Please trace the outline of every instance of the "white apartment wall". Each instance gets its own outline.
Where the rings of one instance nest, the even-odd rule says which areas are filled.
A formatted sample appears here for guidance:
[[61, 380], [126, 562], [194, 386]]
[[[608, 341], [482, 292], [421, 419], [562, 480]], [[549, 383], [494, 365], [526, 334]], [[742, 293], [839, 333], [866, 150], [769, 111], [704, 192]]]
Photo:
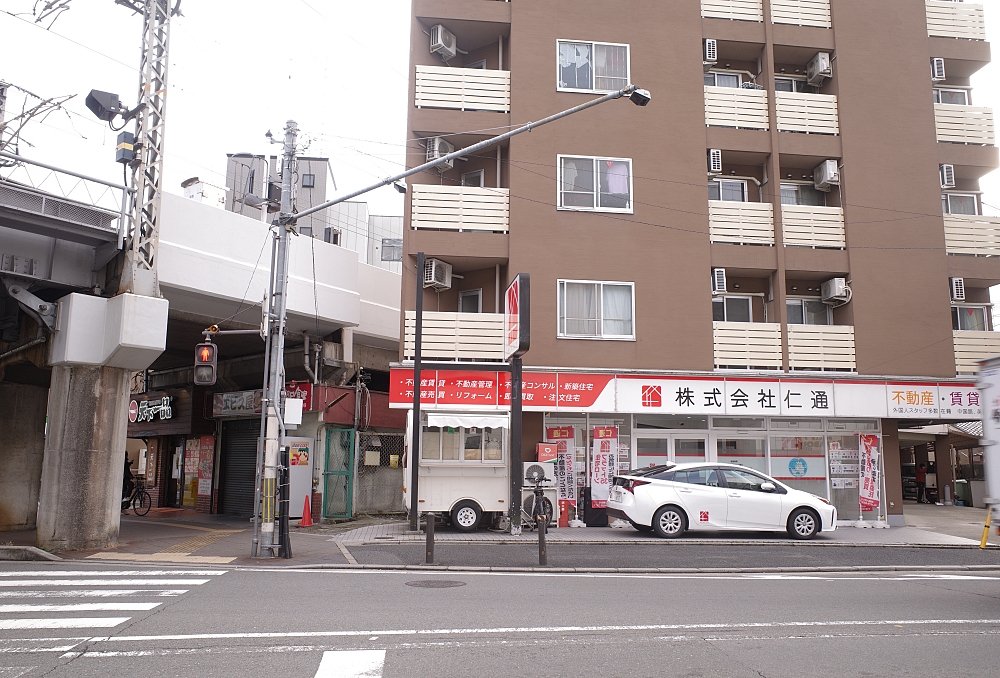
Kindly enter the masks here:
[[368, 221], [368, 263], [393, 272], [401, 274], [402, 270], [402, 261], [384, 261], [382, 251], [383, 241], [387, 239], [402, 240], [403, 234], [403, 216], [384, 216], [370, 215]]
[[355, 332], [355, 342], [395, 350], [398, 346], [399, 334], [401, 286], [401, 275], [376, 266], [358, 263], [358, 284], [363, 293], [360, 309], [361, 320]]

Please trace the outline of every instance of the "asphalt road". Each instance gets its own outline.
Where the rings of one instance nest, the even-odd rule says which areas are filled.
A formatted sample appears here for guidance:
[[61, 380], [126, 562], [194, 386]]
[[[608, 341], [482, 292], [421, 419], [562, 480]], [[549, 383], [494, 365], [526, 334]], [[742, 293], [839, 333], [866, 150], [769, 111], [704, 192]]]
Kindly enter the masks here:
[[418, 677], [513, 676], [740, 676], [768, 678], [814, 676], [996, 676], [1000, 630], [1000, 571], [963, 573], [666, 575], [487, 573], [445, 573], [147, 568], [75, 563], [0, 563], [0, 676], [51, 677], [161, 676]]

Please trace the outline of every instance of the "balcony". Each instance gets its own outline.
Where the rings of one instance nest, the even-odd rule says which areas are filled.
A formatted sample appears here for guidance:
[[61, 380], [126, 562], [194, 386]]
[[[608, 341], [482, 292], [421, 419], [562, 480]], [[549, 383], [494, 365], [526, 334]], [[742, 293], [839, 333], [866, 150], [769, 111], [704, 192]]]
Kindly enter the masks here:
[[947, 254], [959, 254], [981, 256], [1000, 256], [1000, 217], [972, 215], [945, 215], [944, 220], [944, 225], [946, 248]]
[[431, 108], [454, 109], [466, 111], [481, 111], [510, 112], [510, 71], [443, 67], [417, 65], [415, 81], [415, 107], [420, 108]]
[[774, 245], [773, 207], [770, 203], [736, 202], [709, 200], [709, 225], [710, 241], [715, 243]]
[[471, 231], [507, 233], [509, 226], [509, 190], [502, 188], [485, 188], [462, 186], [448, 186], [425, 184], [410, 185], [411, 201], [411, 227], [415, 229], [431, 229], [461, 231]]
[[762, 22], [763, 18], [762, 0], [701, 0], [701, 17]]
[[963, 3], [948, 1], [926, 0], [926, 12], [928, 36], [933, 37], [942, 37], [975, 40], [986, 40], [985, 20], [983, 6], [979, 4]]
[[953, 143], [991, 146], [995, 144], [993, 111], [989, 108], [944, 104], [935, 104], [935, 122], [938, 142], [946, 142]]
[[[460, 361], [502, 361], [504, 357], [503, 326], [504, 314], [431, 312], [424, 311], [423, 315], [421, 357], [428, 360]], [[404, 359], [412, 359], [414, 350], [415, 311], [405, 311]]]
[[705, 86], [705, 114], [707, 126], [727, 127], [768, 130], [767, 92], [763, 90], [710, 86]]
[[714, 349], [714, 363], [716, 369], [747, 369], [782, 370], [781, 325], [773, 323], [750, 323], [713, 321]]
[[839, 135], [839, 123], [837, 97], [833, 95], [791, 92], [779, 92], [776, 95], [777, 130], [784, 132], [797, 132], [811, 134]]
[[781, 205], [782, 227], [782, 239], [785, 246], [800, 246], [818, 248], [831, 248], [842, 249], [846, 247], [845, 223], [843, 209], [839, 207], [830, 207], [795, 205]]
[[971, 331], [953, 330], [953, 334], [956, 368], [956, 374], [977, 374], [979, 370], [979, 361], [1000, 356], [1000, 332], [990, 331]]
[[833, 325], [789, 325], [788, 330], [789, 370], [843, 371], [856, 372], [854, 327]]
[[787, 24], [828, 28], [832, 27], [830, 0], [771, 0], [771, 22], [777, 24]]

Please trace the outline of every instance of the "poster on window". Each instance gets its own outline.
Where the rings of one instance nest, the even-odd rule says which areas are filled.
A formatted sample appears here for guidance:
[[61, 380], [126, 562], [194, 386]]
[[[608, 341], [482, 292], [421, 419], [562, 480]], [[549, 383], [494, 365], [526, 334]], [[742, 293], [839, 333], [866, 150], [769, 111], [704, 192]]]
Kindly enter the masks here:
[[859, 499], [861, 510], [868, 512], [878, 509], [880, 503], [880, 489], [881, 481], [879, 467], [879, 439], [877, 435], [864, 434], [860, 436], [860, 480]]
[[618, 431], [616, 426], [594, 427], [590, 469], [591, 503], [592, 508], [606, 508], [608, 499], [610, 495], [610, 486], [616, 460]]
[[567, 445], [567, 441], [563, 440], [558, 443], [555, 471], [559, 501], [568, 501], [571, 505], [576, 505], [576, 499], [573, 462], [574, 452], [573, 448]]

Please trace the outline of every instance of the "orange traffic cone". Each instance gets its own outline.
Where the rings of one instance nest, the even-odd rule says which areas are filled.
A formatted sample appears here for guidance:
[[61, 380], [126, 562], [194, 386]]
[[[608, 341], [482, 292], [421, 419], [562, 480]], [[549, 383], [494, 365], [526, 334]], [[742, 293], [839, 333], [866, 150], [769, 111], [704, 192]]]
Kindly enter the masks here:
[[307, 494], [305, 498], [304, 503], [303, 513], [298, 526], [301, 527], [310, 527], [314, 525], [311, 519], [310, 498]]

